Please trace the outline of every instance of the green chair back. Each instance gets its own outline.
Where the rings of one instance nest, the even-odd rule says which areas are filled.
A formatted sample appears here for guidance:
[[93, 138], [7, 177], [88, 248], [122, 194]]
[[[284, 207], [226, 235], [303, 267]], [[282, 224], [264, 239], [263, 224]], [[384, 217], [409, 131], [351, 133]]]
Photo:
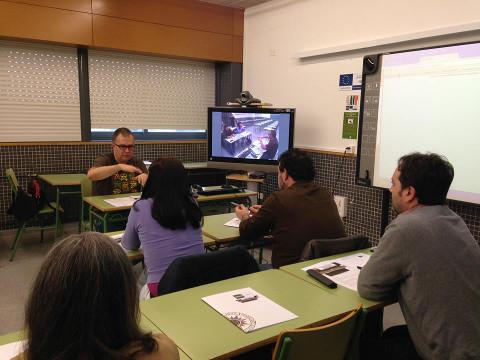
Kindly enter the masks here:
[[18, 191], [19, 185], [17, 178], [13, 169], [12, 168], [8, 168], [7, 170], [6, 168], [6, 176], [13, 193], [16, 195]]
[[80, 183], [81, 187], [82, 198], [84, 197], [91, 196], [92, 194], [92, 180], [90, 180], [86, 175], [81, 181]]
[[92, 195], [92, 182], [86, 175], [83, 179], [82, 177], [80, 184], [81, 188], [81, 193], [82, 199], [80, 213], [80, 231], [87, 231], [90, 229], [90, 225], [88, 219], [88, 212], [85, 207], [85, 203], [83, 202], [83, 198]]
[[275, 360], [302, 360], [317, 359], [340, 360], [351, 360], [358, 359], [358, 349], [353, 347], [358, 347], [358, 340], [361, 330], [365, 314], [360, 305], [357, 308], [344, 317], [330, 324], [314, 328], [285, 331], [279, 334], [277, 341], [273, 358]]

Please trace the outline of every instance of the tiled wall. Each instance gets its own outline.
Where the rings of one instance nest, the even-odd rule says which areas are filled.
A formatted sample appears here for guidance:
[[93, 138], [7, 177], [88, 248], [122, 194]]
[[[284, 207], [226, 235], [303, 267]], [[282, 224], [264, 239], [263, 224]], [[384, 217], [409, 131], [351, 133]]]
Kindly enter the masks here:
[[[384, 190], [354, 185], [355, 175], [356, 158], [350, 157], [342, 158], [344, 157], [337, 155], [310, 152], [310, 154], [314, 160], [316, 169], [315, 182], [331, 191], [337, 182], [335, 194], [347, 197], [347, 216], [344, 221], [348, 235], [363, 234], [367, 235], [374, 244], [377, 243], [380, 236], [381, 214], [381, 208]], [[463, 218], [476, 240], [480, 242], [480, 206], [473, 205], [456, 202], [450, 202], [449, 207]], [[265, 184], [261, 185], [261, 190], [267, 194], [278, 189], [276, 176], [269, 175]], [[339, 170], [342, 166], [342, 170], [339, 177]], [[390, 219], [392, 212], [390, 209]]]
[[[0, 230], [13, 228], [15, 225], [12, 217], [4, 215], [10, 201], [10, 189], [3, 175], [6, 168], [12, 167], [16, 172], [20, 182], [24, 187], [31, 174], [72, 172], [76, 173], [85, 173], [92, 163], [96, 155], [110, 150], [110, 144], [80, 144], [76, 145], [45, 145], [0, 147], [0, 170], [3, 178], [0, 184]], [[344, 220], [348, 234], [366, 234], [375, 244], [380, 236], [381, 210], [383, 190], [354, 185], [355, 169], [355, 158], [336, 155], [311, 152], [310, 154], [314, 160], [316, 169], [315, 182], [332, 191], [335, 184], [335, 193], [347, 197], [347, 216]], [[206, 155], [207, 151], [205, 143], [187, 144], [137, 144], [136, 149], [137, 156], [143, 159], [153, 159], [163, 156], [175, 156], [186, 162], [197, 162], [206, 161]], [[480, 241], [480, 206], [455, 202], [451, 202], [450, 207], [464, 219], [476, 239]], [[277, 189], [277, 180], [276, 175], [268, 175], [266, 183], [260, 186], [260, 191], [264, 192], [266, 196]]]
[[[99, 154], [112, 151], [109, 143], [101, 144], [93, 144], [43, 145], [25, 145], [0, 147], [0, 171], [1, 175], [0, 188], [0, 230], [15, 228], [14, 218], [5, 214], [11, 201], [11, 191], [4, 175], [7, 168], [13, 168], [21, 185], [25, 188], [30, 177], [34, 174], [73, 173], [85, 173], [91, 165], [95, 157]], [[176, 143], [154, 144], [139, 144], [135, 148], [136, 155], [141, 159], [152, 160], [162, 156], [175, 156], [186, 162], [195, 162], [206, 161], [206, 143]], [[69, 206], [62, 202], [65, 208]]]

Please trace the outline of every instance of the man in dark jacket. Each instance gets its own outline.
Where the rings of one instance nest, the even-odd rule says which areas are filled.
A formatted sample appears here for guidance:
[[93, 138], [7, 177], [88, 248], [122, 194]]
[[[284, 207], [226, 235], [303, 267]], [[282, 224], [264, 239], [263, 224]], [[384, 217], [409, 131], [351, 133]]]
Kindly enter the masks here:
[[315, 173], [312, 159], [303, 151], [296, 149], [292, 149], [285, 152], [280, 156], [278, 172], [278, 183], [280, 190], [272, 194], [262, 206], [256, 204], [249, 209], [242, 205], [237, 206], [235, 210], [238, 218], [242, 220], [239, 227], [241, 238], [252, 240], [272, 232], [273, 237], [272, 256], [272, 265], [276, 268], [297, 262], [307, 242], [312, 239], [345, 237], [344, 226], [339, 216], [337, 208], [331, 195], [323, 188], [313, 183]]

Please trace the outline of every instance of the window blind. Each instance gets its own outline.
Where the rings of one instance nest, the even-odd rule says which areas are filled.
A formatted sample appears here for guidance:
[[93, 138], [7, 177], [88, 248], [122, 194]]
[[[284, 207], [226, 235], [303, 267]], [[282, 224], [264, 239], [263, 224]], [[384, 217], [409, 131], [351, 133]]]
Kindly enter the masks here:
[[81, 141], [77, 54], [75, 48], [62, 47], [39, 44], [26, 44], [14, 42], [0, 41], [0, 142], [45, 141]]
[[215, 68], [213, 63], [208, 63], [168, 59], [136, 55], [98, 51], [89, 51], [89, 70], [91, 117], [91, 129], [113, 129], [123, 126], [133, 129], [176, 129], [183, 130], [206, 129], [207, 123], [207, 107], [215, 105]]

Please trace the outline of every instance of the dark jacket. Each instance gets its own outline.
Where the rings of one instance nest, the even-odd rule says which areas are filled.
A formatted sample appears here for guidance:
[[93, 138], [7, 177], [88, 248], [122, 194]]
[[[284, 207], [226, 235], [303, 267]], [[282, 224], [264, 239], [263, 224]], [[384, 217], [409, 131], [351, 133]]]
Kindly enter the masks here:
[[259, 211], [249, 219], [242, 221], [240, 225], [240, 234], [242, 239], [248, 239], [252, 240], [269, 233], [273, 234], [272, 264], [275, 268], [297, 262], [308, 240], [326, 238], [331, 239], [345, 236], [345, 230], [332, 196], [324, 189], [312, 182], [297, 182], [287, 189], [273, 193], [265, 202]]

